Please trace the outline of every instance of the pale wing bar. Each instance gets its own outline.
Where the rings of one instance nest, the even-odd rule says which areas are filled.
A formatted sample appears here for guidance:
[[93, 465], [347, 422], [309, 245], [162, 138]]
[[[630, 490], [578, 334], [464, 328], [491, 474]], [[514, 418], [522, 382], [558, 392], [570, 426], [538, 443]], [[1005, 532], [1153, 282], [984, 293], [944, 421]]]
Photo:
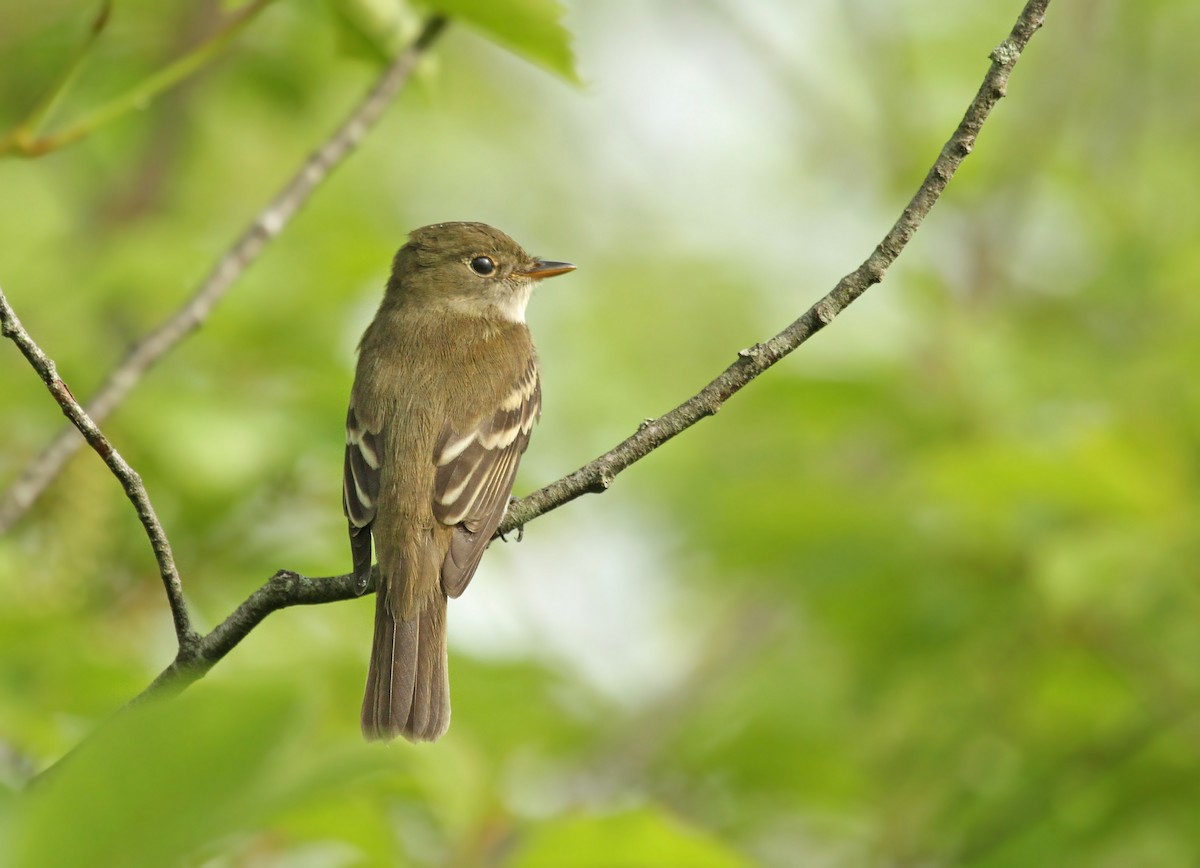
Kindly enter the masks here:
[[372, 556], [371, 525], [375, 518], [380, 486], [380, 447], [382, 442], [381, 431], [372, 431], [359, 423], [352, 403], [348, 411], [346, 426], [346, 443], [343, 482], [343, 508], [348, 521], [356, 589], [361, 595], [369, 583]]
[[441, 523], [455, 527], [450, 547], [442, 567], [442, 586], [448, 596], [457, 597], [465, 589], [505, 511], [520, 458], [528, 444], [531, 430], [541, 411], [540, 384], [535, 364], [532, 360], [525, 373], [503, 400], [493, 415], [480, 421], [473, 431], [457, 432], [446, 426], [435, 447], [434, 515]]

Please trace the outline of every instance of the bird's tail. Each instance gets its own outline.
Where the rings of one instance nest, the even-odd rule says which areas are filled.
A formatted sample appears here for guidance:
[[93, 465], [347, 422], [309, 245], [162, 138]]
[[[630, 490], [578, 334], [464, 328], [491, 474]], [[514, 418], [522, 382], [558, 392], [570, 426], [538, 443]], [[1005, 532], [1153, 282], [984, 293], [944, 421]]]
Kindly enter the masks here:
[[439, 591], [425, 601], [409, 620], [397, 619], [388, 600], [388, 594], [381, 590], [377, 595], [374, 639], [362, 710], [361, 725], [364, 736], [370, 740], [389, 740], [400, 734], [410, 741], [434, 741], [445, 733], [450, 723], [450, 706], [446, 636], [447, 597]]

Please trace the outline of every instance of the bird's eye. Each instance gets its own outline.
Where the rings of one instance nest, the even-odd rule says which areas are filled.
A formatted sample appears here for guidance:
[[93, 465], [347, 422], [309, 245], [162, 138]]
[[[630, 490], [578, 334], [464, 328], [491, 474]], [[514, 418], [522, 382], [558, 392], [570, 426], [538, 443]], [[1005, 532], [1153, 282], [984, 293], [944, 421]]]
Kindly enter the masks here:
[[495, 271], [495, 265], [492, 259], [486, 256], [477, 256], [470, 261], [470, 268], [477, 274], [481, 276], [487, 276], [491, 274]]

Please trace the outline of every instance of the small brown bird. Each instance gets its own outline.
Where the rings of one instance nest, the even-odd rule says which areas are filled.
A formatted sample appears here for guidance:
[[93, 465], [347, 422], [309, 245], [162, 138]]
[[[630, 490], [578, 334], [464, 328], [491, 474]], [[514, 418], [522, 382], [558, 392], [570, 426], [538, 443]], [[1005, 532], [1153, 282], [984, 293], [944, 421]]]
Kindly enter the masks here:
[[416, 229], [396, 255], [384, 299], [363, 336], [348, 412], [344, 475], [344, 509], [348, 522], [356, 587], [361, 594], [370, 582], [373, 537], [379, 568], [374, 639], [361, 717], [362, 732], [367, 739], [437, 740], [447, 730], [450, 719], [446, 626], [447, 598], [462, 594], [506, 510], [518, 464], [540, 412], [540, 386], [536, 351], [525, 321], [525, 308], [537, 280], [573, 271], [575, 265], [533, 258], [504, 233], [481, 223], [449, 222]]

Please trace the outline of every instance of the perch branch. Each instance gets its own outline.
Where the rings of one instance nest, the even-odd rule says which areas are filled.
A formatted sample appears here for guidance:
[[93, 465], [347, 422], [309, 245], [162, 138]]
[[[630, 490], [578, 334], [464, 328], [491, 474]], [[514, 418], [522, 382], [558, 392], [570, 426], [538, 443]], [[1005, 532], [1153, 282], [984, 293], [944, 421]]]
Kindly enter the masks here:
[[[87, 403], [86, 412], [97, 425], [103, 423], [153, 365], [205, 321], [228, 290], [309, 199], [315, 190], [358, 146], [411, 75], [417, 63], [445, 27], [445, 19], [437, 15], [429, 19], [417, 39], [388, 66], [343, 123], [321, 147], [315, 151], [218, 261], [185, 304], [134, 346]], [[12, 526], [48, 487], [79, 447], [80, 441], [70, 428], [64, 429], [26, 468], [0, 499], [0, 534]]]
[[512, 504], [498, 532], [506, 533], [584, 494], [605, 491], [620, 472], [704, 418], [714, 415], [729, 398], [817, 333], [873, 285], [881, 281], [885, 273], [916, 232], [967, 155], [971, 153], [981, 127], [999, 100], [1005, 96], [1008, 80], [1024, 48], [1041, 25], [1050, 0], [1028, 0], [1009, 36], [990, 55], [992, 63], [964, 116], [901, 215], [867, 259], [783, 331], [768, 340], [740, 351], [734, 362], [694, 396], [661, 417], [643, 422], [636, 432], [614, 448], [565, 477]]
[[[836, 315], [880, 280], [919, 227], [965, 157], [971, 152], [980, 128], [1005, 91], [1010, 74], [1026, 45], [1041, 25], [1050, 0], [1028, 0], [1011, 33], [990, 55], [992, 62], [979, 91], [917, 191], [895, 223], [869, 257], [804, 314], [775, 337], [739, 352], [736, 360], [699, 393], [660, 418], [646, 422], [625, 441], [569, 475], [512, 504], [497, 534], [506, 533], [584, 494], [608, 489], [616, 475], [701, 419], [714, 415], [726, 400], [833, 320]], [[295, 605], [311, 605], [355, 598], [351, 574], [312, 578], [281, 570], [258, 589], [213, 631], [200, 640], [192, 657], [174, 661], [138, 698], [169, 689], [177, 692], [201, 677], [271, 612]]]
[[[355, 582], [353, 574], [316, 578], [307, 577], [288, 570], [280, 570], [236, 608], [222, 623], [179, 654], [131, 704], [135, 704], [152, 695], [163, 693], [172, 694], [179, 692], [204, 675], [273, 611], [297, 605], [312, 605], [356, 598]], [[376, 574], [373, 570], [369, 591], [374, 592]]]

